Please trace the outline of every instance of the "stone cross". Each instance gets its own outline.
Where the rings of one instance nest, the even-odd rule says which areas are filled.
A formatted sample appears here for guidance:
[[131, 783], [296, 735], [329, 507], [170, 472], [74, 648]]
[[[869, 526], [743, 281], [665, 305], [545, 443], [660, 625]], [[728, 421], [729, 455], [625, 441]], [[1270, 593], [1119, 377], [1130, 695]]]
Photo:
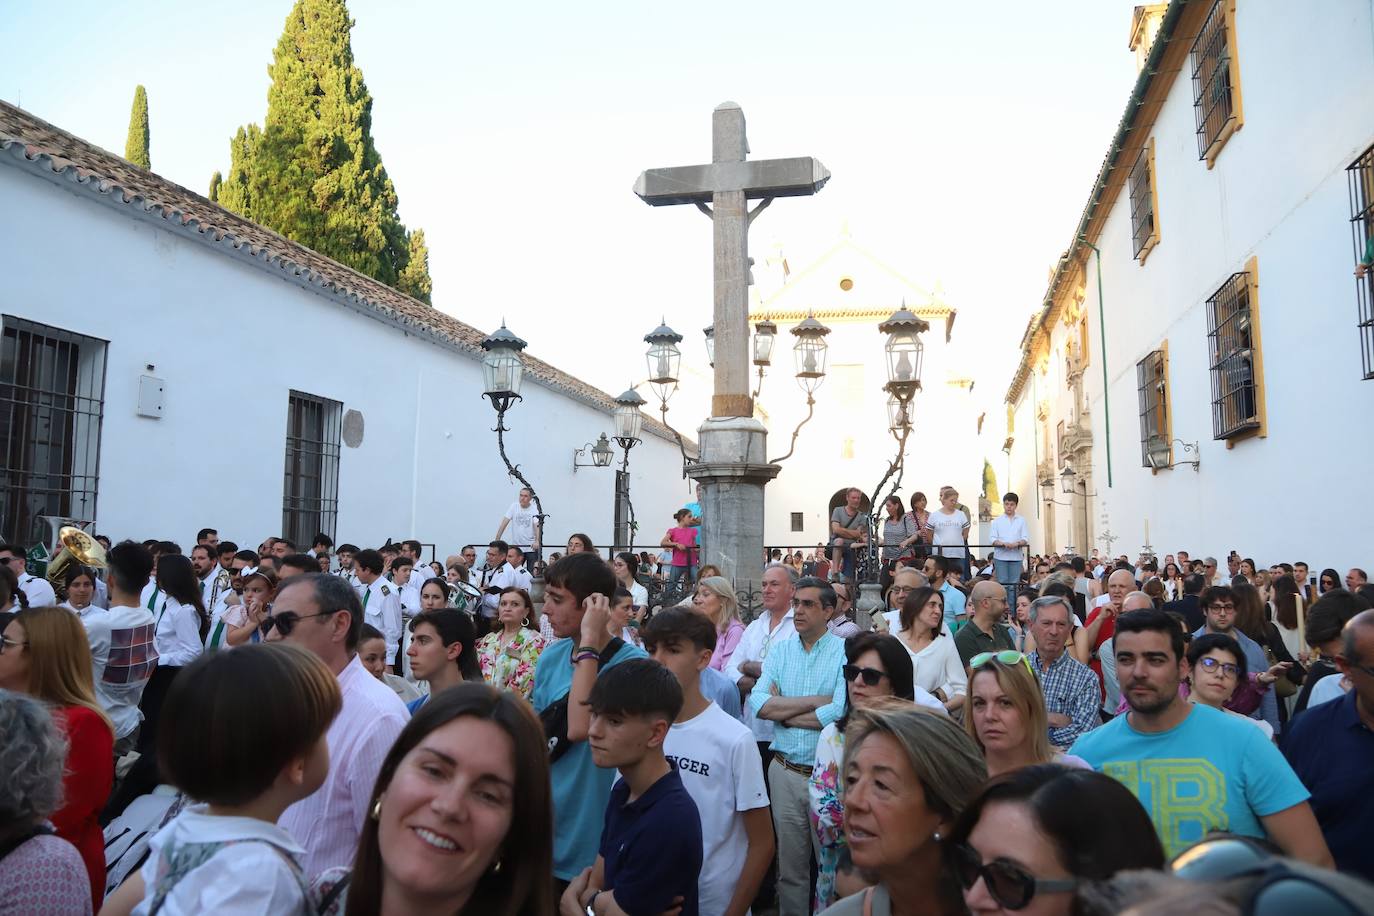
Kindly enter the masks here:
[[[748, 147], [743, 110], [735, 102], [724, 102], [713, 111], [712, 156], [711, 164], [646, 170], [635, 181], [634, 192], [650, 206], [694, 204], [713, 221], [714, 249], [714, 303], [715, 367], [712, 417], [751, 417], [753, 413], [749, 374], [748, 287], [749, 283], [748, 230], [751, 221], [775, 198], [816, 194], [830, 178], [830, 173], [818, 160], [809, 157], [747, 161]], [[762, 201], [750, 212], [748, 200]]]

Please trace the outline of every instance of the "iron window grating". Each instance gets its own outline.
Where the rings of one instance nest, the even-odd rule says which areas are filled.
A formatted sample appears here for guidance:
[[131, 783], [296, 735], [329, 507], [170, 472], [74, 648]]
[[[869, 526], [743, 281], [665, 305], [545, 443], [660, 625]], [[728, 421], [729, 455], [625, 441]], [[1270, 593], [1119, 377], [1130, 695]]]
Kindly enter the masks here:
[[292, 390], [289, 395], [285, 458], [283, 507], [283, 535], [298, 544], [310, 543], [318, 532], [332, 537], [336, 535], [337, 522], [342, 403]]
[[[1364, 260], [1367, 251], [1374, 243], [1374, 146], [1370, 146], [1347, 170], [1351, 211], [1350, 221], [1356, 262]], [[1364, 277], [1355, 279], [1358, 315], [1357, 327], [1361, 345], [1363, 379], [1374, 379], [1374, 270], [1370, 270]]]
[[1212, 397], [1213, 435], [1215, 439], [1226, 439], [1246, 431], [1259, 428], [1258, 381], [1255, 376], [1255, 364], [1253, 316], [1248, 272], [1242, 271], [1232, 275], [1207, 301], [1208, 336]]
[[1171, 441], [1167, 418], [1168, 402], [1167, 375], [1164, 350], [1154, 350], [1137, 363], [1137, 375], [1142, 457], [1142, 467], [1152, 467], [1149, 456], [1151, 444], [1157, 441]]
[[1233, 102], [1227, 16], [1223, 4], [1229, 0], [1216, 0], [1207, 17], [1191, 50], [1191, 68], [1199, 159], [1206, 159], [1209, 151], [1235, 115]]
[[47, 543], [50, 533], [40, 516], [58, 516], [94, 522], [97, 509], [100, 448], [106, 368], [106, 341], [8, 315], [0, 317], [0, 434], [0, 475], [0, 531], [5, 539], [22, 544]]
[[1132, 232], [1133, 236], [1133, 257], [1139, 259], [1155, 235], [1154, 196], [1152, 186], [1154, 179], [1151, 164], [1151, 148], [1147, 145], [1141, 152], [1129, 175]]
[[791, 532], [800, 532], [804, 530], [804, 514], [801, 512], [790, 512]]

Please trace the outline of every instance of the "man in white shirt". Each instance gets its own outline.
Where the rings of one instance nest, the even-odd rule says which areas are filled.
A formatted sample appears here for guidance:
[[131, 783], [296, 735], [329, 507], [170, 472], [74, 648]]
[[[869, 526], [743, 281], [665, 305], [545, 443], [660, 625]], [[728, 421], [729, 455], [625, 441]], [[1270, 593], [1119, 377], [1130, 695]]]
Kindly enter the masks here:
[[405, 620], [414, 616], [420, 612], [420, 585], [424, 581], [421, 575], [416, 575], [413, 560], [403, 554], [391, 563], [391, 579], [400, 602], [403, 625]]
[[[288, 641], [317, 654], [338, 677], [343, 707], [326, 734], [330, 758], [329, 775], [319, 790], [286, 809], [277, 822], [307, 850], [301, 864], [304, 875], [316, 875], [328, 868], [351, 865], [361, 831], [369, 814], [372, 793], [382, 762], [410, 716], [394, 691], [364, 668], [356, 652], [362, 625], [362, 609], [352, 588], [337, 577], [315, 573], [294, 577], [280, 587], [268, 619], [274, 624], [267, 639]], [[381, 557], [373, 552], [378, 567]]]
[[493, 540], [500, 540], [509, 525], [511, 530], [508, 542], [519, 547], [526, 556], [526, 564], [531, 567], [539, 559], [541, 546], [541, 531], [536, 511], [532, 504], [533, 492], [528, 488], [522, 488], [519, 492], [517, 502], [511, 504], [501, 521]]
[[478, 587], [483, 594], [480, 618], [478, 624], [480, 635], [484, 626], [489, 627], [490, 623], [496, 616], [500, 591], [506, 587], [516, 584], [506, 558], [510, 547], [504, 541], [495, 540], [487, 548], [485, 565], [479, 570]]
[[191, 556], [192, 566], [201, 588], [202, 603], [211, 618], [212, 632], [227, 606], [227, 600], [232, 591], [230, 576], [220, 565], [214, 548], [206, 544], [198, 544], [192, 549]]
[[[748, 696], [762, 673], [762, 666], [770, 647], [795, 636], [792, 605], [798, 573], [783, 564], [771, 564], [763, 573], [761, 584], [762, 611], [747, 627], [731, 659], [728, 673], [735, 681], [744, 696]], [[743, 722], [752, 730], [766, 769], [772, 753], [770, 747], [774, 737], [774, 723], [757, 717], [745, 704]]]
[[713, 623], [703, 615], [683, 608], [669, 608], [652, 617], [643, 634], [645, 647], [652, 657], [673, 672], [682, 687], [684, 704], [663, 743], [665, 758], [676, 768], [701, 817], [704, 848], [698, 883], [698, 912], [705, 914], [744, 914], [757, 894], [775, 851], [769, 797], [752, 731], [703, 695], [699, 679], [708, 668], [717, 637]]
[[1019, 495], [1009, 491], [1003, 496], [1004, 514], [993, 521], [991, 527], [991, 536], [993, 548], [993, 563], [995, 579], [1007, 589], [1009, 607], [1015, 608], [1016, 599], [1015, 591], [1020, 581], [1023, 557], [1022, 548], [1028, 546], [1028, 531], [1025, 519], [1017, 514]]
[[386, 644], [387, 673], [395, 673], [394, 667], [397, 660], [402, 633], [401, 607], [399, 593], [382, 577], [383, 563], [381, 554], [375, 550], [368, 549], [359, 552], [355, 558], [355, 568], [359, 581], [363, 586], [360, 611], [364, 621], [383, 633]]
[[58, 603], [52, 586], [44, 579], [30, 575], [26, 570], [26, 557], [23, 548], [16, 545], [0, 544], [0, 562], [8, 565], [17, 577], [20, 590], [24, 592], [25, 597], [30, 607], [54, 606]]
[[511, 544], [506, 553], [507, 561], [506, 568], [514, 586], [529, 591], [532, 585], [532, 574], [526, 565], [526, 555], [516, 546]]
[[155, 623], [153, 615], [139, 600], [140, 588], [152, 570], [152, 555], [142, 545], [126, 540], [107, 551], [110, 604], [109, 610], [94, 610], [82, 616], [92, 654], [92, 671], [96, 697], [111, 719], [115, 733], [115, 757], [121, 756], [133, 747], [135, 734], [142, 718], [138, 704], [158, 661], [154, 640]]

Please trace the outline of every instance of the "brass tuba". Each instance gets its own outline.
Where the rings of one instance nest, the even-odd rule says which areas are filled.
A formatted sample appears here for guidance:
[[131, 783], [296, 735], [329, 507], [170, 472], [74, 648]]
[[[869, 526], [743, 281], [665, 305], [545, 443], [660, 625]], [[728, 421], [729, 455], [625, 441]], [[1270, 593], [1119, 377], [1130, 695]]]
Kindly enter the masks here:
[[59, 602], [67, 600], [65, 579], [72, 564], [103, 569], [107, 565], [104, 548], [84, 531], [73, 526], [63, 526], [58, 535], [62, 548], [55, 558], [49, 564], [46, 577], [53, 588]]

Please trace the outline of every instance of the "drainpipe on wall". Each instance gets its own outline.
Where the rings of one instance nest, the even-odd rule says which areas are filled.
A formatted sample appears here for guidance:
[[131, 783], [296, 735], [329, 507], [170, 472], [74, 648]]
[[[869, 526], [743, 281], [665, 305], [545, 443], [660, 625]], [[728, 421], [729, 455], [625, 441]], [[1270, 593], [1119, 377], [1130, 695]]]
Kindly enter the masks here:
[[1104, 386], [1103, 399], [1105, 430], [1105, 447], [1107, 475], [1107, 487], [1112, 488], [1111, 437], [1107, 358], [1105, 338], [1105, 311], [1104, 306], [1101, 267], [1101, 253], [1098, 247], [1080, 235], [1078, 240], [1092, 249], [1096, 256], [1096, 275], [1098, 291], [1099, 317], [1099, 330], [1102, 370]]

